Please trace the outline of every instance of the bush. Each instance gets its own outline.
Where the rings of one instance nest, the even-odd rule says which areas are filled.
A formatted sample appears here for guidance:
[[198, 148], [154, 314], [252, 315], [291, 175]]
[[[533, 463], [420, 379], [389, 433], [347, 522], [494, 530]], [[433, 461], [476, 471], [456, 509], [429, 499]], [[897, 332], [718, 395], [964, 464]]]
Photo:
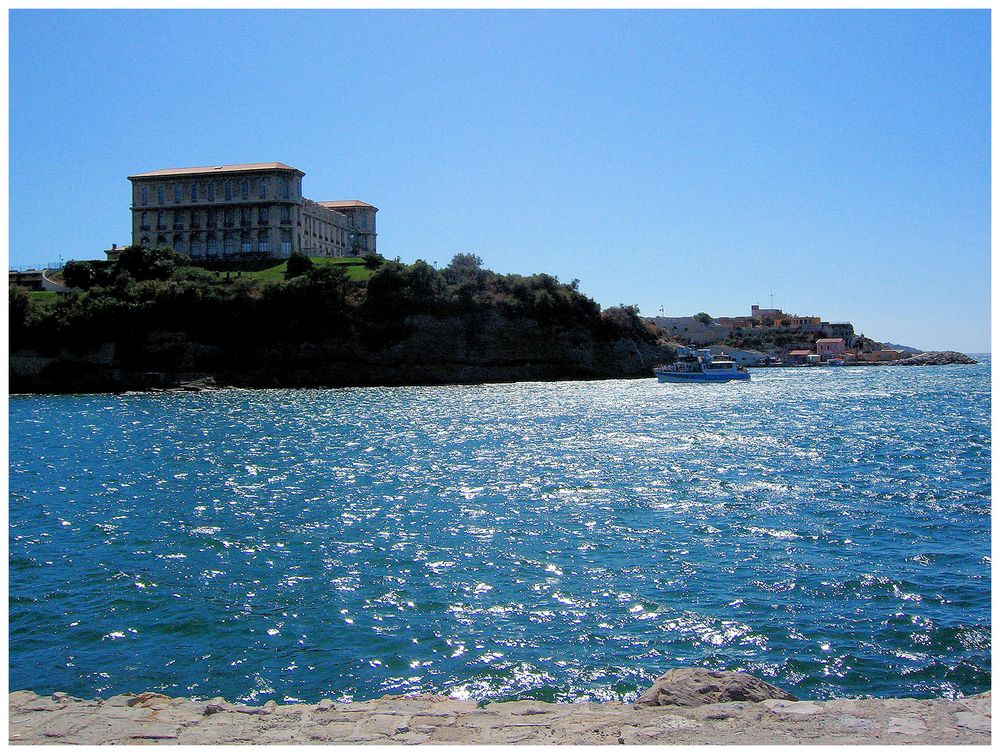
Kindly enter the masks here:
[[294, 252], [287, 258], [286, 266], [285, 279], [291, 279], [303, 275], [311, 271], [314, 267], [313, 261], [307, 256], [299, 252]]
[[88, 261], [70, 261], [63, 267], [63, 280], [67, 286], [73, 288], [88, 289], [95, 283], [96, 275], [94, 268]]
[[191, 259], [169, 248], [152, 249], [141, 247], [133, 246], [124, 248], [115, 263], [115, 272], [124, 272], [136, 280], [164, 280], [170, 277], [176, 268], [189, 265]]

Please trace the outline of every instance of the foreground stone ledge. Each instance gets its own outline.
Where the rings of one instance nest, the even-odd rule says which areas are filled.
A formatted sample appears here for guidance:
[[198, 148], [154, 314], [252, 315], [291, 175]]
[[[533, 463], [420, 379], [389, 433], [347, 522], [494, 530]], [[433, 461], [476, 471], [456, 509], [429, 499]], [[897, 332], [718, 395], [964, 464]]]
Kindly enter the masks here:
[[386, 697], [368, 702], [341, 704], [326, 700], [316, 704], [246, 706], [218, 698], [207, 701], [172, 698], [153, 692], [119, 695], [106, 700], [83, 700], [64, 694], [40, 696], [31, 691], [19, 691], [9, 694], [9, 741], [13, 744], [415, 744], [773, 744], [989, 744], [991, 740], [991, 693], [956, 700], [874, 699], [859, 700], [728, 702], [691, 707], [673, 706], [641, 707], [618, 703], [553, 704], [525, 701], [484, 705], [437, 696]]

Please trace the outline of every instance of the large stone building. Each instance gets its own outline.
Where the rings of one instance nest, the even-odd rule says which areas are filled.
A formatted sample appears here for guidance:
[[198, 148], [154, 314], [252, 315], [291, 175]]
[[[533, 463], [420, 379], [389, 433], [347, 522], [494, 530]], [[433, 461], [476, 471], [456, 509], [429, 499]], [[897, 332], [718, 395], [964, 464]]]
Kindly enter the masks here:
[[316, 202], [303, 197], [301, 191], [302, 171], [279, 162], [163, 169], [128, 176], [132, 186], [132, 244], [146, 247], [170, 247], [195, 259], [255, 253], [284, 258], [297, 251], [312, 256], [357, 256], [376, 252], [375, 206], [357, 200]]

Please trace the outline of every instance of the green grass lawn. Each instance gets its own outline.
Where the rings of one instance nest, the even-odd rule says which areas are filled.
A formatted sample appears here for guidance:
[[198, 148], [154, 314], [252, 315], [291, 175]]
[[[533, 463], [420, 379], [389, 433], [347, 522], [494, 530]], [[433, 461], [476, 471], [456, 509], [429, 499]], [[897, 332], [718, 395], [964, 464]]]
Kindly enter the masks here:
[[[310, 257], [317, 267], [335, 265], [344, 267], [349, 279], [355, 281], [367, 281], [372, 272], [365, 267], [363, 259], [358, 257]], [[273, 267], [253, 272], [242, 272], [241, 276], [262, 282], [268, 282], [284, 280], [287, 263], [283, 262]], [[225, 276], [225, 271], [216, 272], [217, 276]], [[230, 276], [235, 276], [237, 272], [230, 272]]]
[[28, 297], [33, 307], [38, 307], [39, 310], [48, 310], [52, 308], [58, 300], [62, 293], [54, 291], [28, 291]]

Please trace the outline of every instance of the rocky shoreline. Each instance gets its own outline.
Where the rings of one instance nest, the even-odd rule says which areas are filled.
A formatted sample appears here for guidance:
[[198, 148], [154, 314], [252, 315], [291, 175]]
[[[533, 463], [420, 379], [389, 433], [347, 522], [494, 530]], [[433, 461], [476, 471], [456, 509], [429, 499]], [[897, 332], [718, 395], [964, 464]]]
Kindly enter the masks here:
[[[439, 696], [387, 696], [368, 702], [301, 704], [246, 706], [218, 698], [207, 701], [168, 697], [157, 693], [123, 694], [104, 700], [84, 700], [60, 693], [42, 697], [29, 690], [9, 694], [9, 743], [14, 744], [435, 744], [578, 744], [601, 745], [630, 744], [921, 744], [989, 744], [991, 740], [991, 692], [961, 699], [840, 699], [821, 701], [794, 701], [794, 697], [684, 704], [684, 697], [668, 694], [670, 704], [659, 704], [656, 686], [635, 704], [613, 703], [554, 704], [524, 701], [485, 704]], [[690, 687], [707, 699], [740, 697], [743, 693], [723, 684], [694, 680]]]

